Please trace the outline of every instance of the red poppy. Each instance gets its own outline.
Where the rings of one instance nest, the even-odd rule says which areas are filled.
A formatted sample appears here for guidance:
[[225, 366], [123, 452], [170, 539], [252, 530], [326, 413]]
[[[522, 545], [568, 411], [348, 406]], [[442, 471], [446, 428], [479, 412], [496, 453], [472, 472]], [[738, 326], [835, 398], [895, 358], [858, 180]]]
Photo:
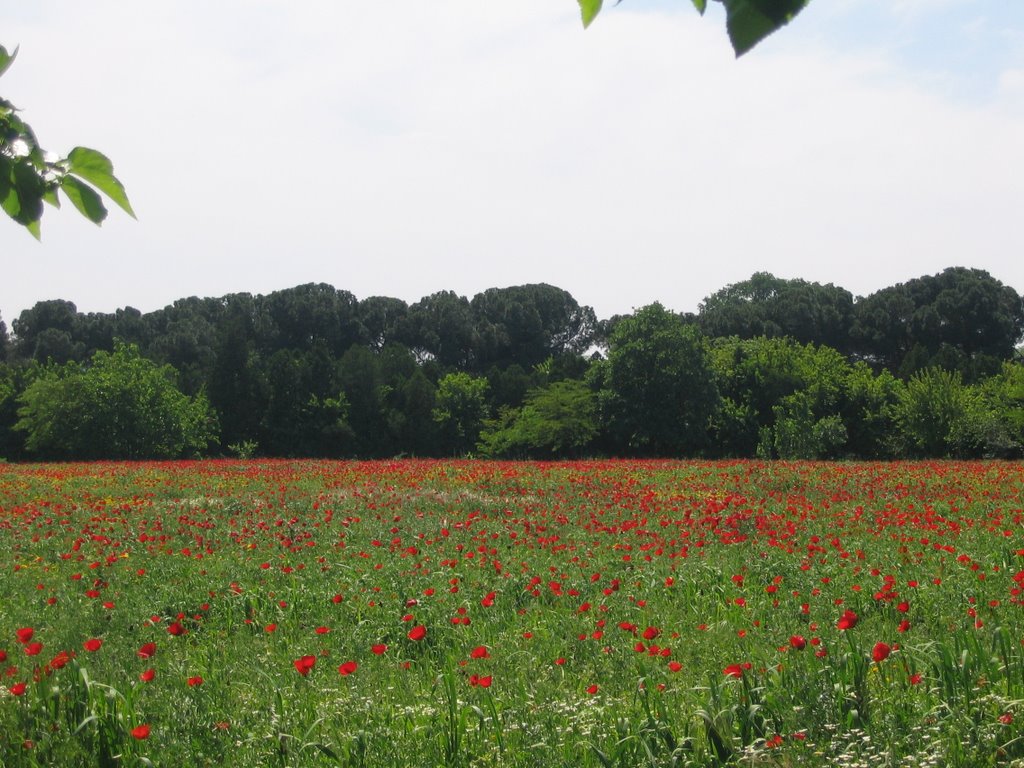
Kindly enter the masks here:
[[908, 680], [911, 685], [916, 685], [920, 683], [922, 679], [922, 675], [918, 673], [914, 673], [909, 676]]
[[272, 633], [277, 630], [277, 625], [274, 623], [269, 623], [264, 628], [265, 633]]
[[304, 677], [307, 676], [311, 669], [315, 666], [316, 660], [316, 656], [310, 655], [305, 655], [300, 658], [293, 661], [294, 668]]
[[743, 674], [743, 667], [739, 664], [731, 664], [723, 669], [723, 674], [730, 677], [741, 678]]
[[70, 662], [71, 658], [70, 654], [66, 651], [60, 651], [49, 664], [50, 668], [54, 670], [58, 670], [64, 667]]
[[26, 689], [26, 684], [22, 682], [12, 684], [8, 689], [11, 694], [16, 696], [20, 696], [24, 694]]
[[410, 630], [407, 635], [410, 640], [414, 641], [418, 641], [424, 638], [426, 634], [426, 628], [421, 625], [417, 625]]
[[491, 686], [492, 682], [492, 676], [479, 676], [474, 674], [469, 677], [470, 686], [487, 688]]
[[806, 647], [807, 641], [803, 636], [797, 635], [792, 635], [789, 640], [789, 645], [793, 648], [797, 650], [802, 650]]
[[556, 659], [555, 658], [554, 664], [560, 666], [564, 665], [566, 661], [564, 658], [560, 657]]
[[855, 627], [859, 617], [851, 610], [847, 609], [840, 618], [837, 623], [837, 628], [844, 631]]
[[155, 676], [155, 669], [150, 668], [141, 673], [139, 677], [144, 682], [149, 682], [153, 680]]
[[148, 659], [154, 656], [157, 650], [156, 642], [149, 642], [140, 647], [137, 653], [138, 658]]
[[872, 659], [876, 662], [884, 661], [890, 655], [892, 648], [887, 644], [883, 642], [879, 642], [874, 645], [872, 653]]
[[324, 635], [329, 633], [330, 629], [325, 626], [321, 626], [316, 628], [315, 633], [319, 635]]
[[672, 661], [668, 663], [668, 668], [673, 672], [677, 672], [681, 671], [682, 667], [681, 663], [677, 661]]
[[338, 671], [342, 676], [346, 676], [351, 674], [355, 672], [358, 668], [358, 664], [354, 661], [347, 661], [338, 667]]
[[1012, 724], [1014, 719], [1012, 713], [1008, 712], [1000, 715], [998, 719], [1001, 724], [1008, 725]]
[[593, 684], [586, 689], [586, 692], [591, 695], [597, 694], [599, 687], [597, 684]]
[[646, 640], [650, 641], [656, 638], [661, 634], [661, 630], [655, 627], [649, 626], [644, 630], [642, 637]]
[[184, 628], [177, 620], [167, 627], [167, 632], [174, 636], [180, 636], [184, 634], [186, 630]]
[[202, 685], [204, 683], [204, 679], [200, 676], [196, 675], [187, 679], [187, 683], [189, 687], [194, 687]]
[[383, 655], [387, 650], [387, 645], [383, 644], [376, 644], [372, 646], [371, 651], [376, 655]]
[[471, 651], [470, 656], [473, 659], [489, 658], [490, 656], [488, 649], [484, 646], [478, 646]]
[[38, 655], [41, 651], [43, 647], [43, 644], [39, 642], [32, 642], [25, 645], [24, 649], [25, 655], [33, 656]]
[[17, 629], [15, 633], [18, 641], [23, 644], [27, 644], [31, 640], [34, 635], [34, 629], [30, 627]]
[[132, 729], [131, 732], [132, 737], [138, 740], [143, 740], [149, 737], [150, 733], [150, 726], [147, 724], [142, 724]]
[[103, 643], [102, 639], [93, 638], [84, 642], [83, 646], [85, 650], [89, 652], [93, 652], [98, 651], [101, 647]]

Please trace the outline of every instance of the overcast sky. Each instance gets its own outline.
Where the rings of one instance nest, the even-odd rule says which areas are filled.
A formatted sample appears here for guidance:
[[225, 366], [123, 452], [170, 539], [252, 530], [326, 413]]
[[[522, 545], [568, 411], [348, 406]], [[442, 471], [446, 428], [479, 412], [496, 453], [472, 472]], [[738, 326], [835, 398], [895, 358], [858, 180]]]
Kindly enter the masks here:
[[110, 155], [140, 218], [135, 222], [118, 210], [98, 229], [71, 209], [45, 211], [41, 245], [14, 224], [0, 220], [0, 315], [8, 323], [39, 299], [67, 298], [82, 311], [110, 312], [127, 304], [148, 312], [184, 297], [267, 292], [309, 282], [325, 282], [363, 297], [388, 294], [410, 302], [447, 288], [467, 296], [492, 287], [544, 282], [563, 287], [603, 318], [657, 301], [676, 311], [696, 311], [704, 296], [759, 271], [843, 286], [858, 295], [955, 265], [981, 268], [1024, 293], [1024, 2], [1013, 0], [816, 0], [789, 26], [738, 61], [732, 56], [717, 3], [702, 19], [687, 0], [623, 0], [582, 31], [575, 0], [290, 0], [176, 0], [172, 2], [34, 0], [6, 5], [0, 44], [22, 51], [0, 83], [0, 94], [18, 104], [45, 148], [62, 154], [81, 143]]

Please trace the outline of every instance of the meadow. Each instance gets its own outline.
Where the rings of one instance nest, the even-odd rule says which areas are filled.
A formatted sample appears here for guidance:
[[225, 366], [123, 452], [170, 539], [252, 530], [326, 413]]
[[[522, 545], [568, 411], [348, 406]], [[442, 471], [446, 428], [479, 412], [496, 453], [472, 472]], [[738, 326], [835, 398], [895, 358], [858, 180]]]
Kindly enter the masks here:
[[0, 465], [0, 764], [7, 766], [719, 766], [1024, 766], [1024, 539], [1022, 535], [1024, 468], [1020, 463], [877, 463], [609, 461], [545, 463], [404, 460], [388, 462], [280, 461]]

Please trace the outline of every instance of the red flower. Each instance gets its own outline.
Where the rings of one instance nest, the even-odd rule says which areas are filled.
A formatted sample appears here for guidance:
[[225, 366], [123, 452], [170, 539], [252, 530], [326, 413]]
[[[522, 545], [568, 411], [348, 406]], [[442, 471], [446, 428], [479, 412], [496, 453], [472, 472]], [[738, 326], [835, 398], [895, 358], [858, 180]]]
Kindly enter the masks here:
[[376, 655], [383, 655], [387, 650], [387, 645], [383, 644], [376, 644], [371, 647], [372, 652]]
[[200, 676], [196, 675], [187, 679], [187, 683], [189, 687], [194, 687], [202, 685], [204, 683], [204, 679]]
[[598, 691], [600, 687], [596, 684], [593, 684], [586, 689], [586, 692], [591, 695], [595, 695]]
[[677, 661], [672, 661], [668, 663], [668, 668], [673, 672], [677, 672], [681, 671], [682, 667], [681, 663]]
[[20, 696], [24, 694], [26, 689], [26, 683], [20, 682], [9, 687], [8, 689], [11, 694], [16, 696]]
[[185, 634], [185, 630], [183, 626], [177, 620], [167, 627], [167, 632], [174, 636], [180, 636]]
[[892, 649], [889, 645], [883, 642], [877, 642], [873, 648], [872, 655], [872, 659], [876, 662], [884, 661], [890, 654]]
[[316, 660], [316, 656], [310, 655], [305, 655], [293, 662], [295, 668], [303, 677], [307, 676], [311, 669], [315, 666]]
[[488, 649], [484, 646], [478, 646], [471, 651], [470, 656], [473, 659], [489, 658], [490, 656]]
[[410, 630], [407, 635], [410, 640], [414, 641], [418, 641], [424, 638], [426, 634], [426, 628], [421, 625], [417, 625]]
[[60, 651], [49, 664], [50, 668], [54, 670], [58, 670], [64, 667], [68, 663], [70, 662], [71, 658], [67, 651]]
[[17, 629], [15, 633], [18, 641], [23, 644], [27, 644], [31, 640], [34, 635], [34, 629], [30, 627]]
[[743, 674], [743, 667], [739, 664], [731, 664], [723, 669], [723, 674], [730, 677], [741, 678]]
[[144, 682], [149, 682], [153, 680], [155, 676], [155, 669], [150, 668], [141, 673], [139, 677]]
[[854, 628], [858, 621], [858, 615], [851, 610], [846, 609], [837, 623], [837, 628], [840, 630], [846, 630]]
[[154, 656], [157, 650], [156, 642], [149, 642], [140, 647], [137, 653], [138, 658], [148, 659]]
[[650, 641], [656, 638], [661, 634], [661, 630], [655, 627], [649, 626], [644, 630], [642, 637], [646, 640]]
[[354, 661], [347, 661], [338, 667], [338, 671], [342, 676], [346, 676], [351, 674], [355, 672], [358, 668], [358, 664]]
[[265, 626], [264, 629], [266, 633], [272, 633], [277, 630], [277, 625], [274, 623], [270, 623]]
[[564, 665], [566, 661], [564, 658], [560, 657], [556, 659], [555, 658], [554, 664], [560, 666]]
[[25, 645], [24, 649], [25, 655], [33, 656], [38, 655], [41, 651], [43, 647], [43, 644], [39, 642], [33, 642]]
[[319, 635], [324, 635], [329, 633], [330, 629], [325, 626], [321, 626], [315, 629], [315, 633]]
[[84, 649], [89, 652], [93, 652], [98, 651], [101, 647], [103, 643], [102, 639], [93, 638], [86, 641], [83, 645]]
[[474, 674], [470, 676], [470, 685], [476, 687], [476, 686], [486, 688], [490, 687], [492, 683], [492, 676], [479, 676]]
[[998, 719], [1001, 724], [1008, 725], [1012, 724], [1014, 719], [1012, 713], [1008, 712], [1000, 715]]
[[150, 733], [150, 726], [147, 724], [142, 724], [132, 729], [131, 732], [132, 737], [138, 740], [143, 740], [149, 737]]
[[908, 680], [911, 685], [916, 685], [920, 683], [922, 679], [922, 675], [918, 673], [914, 673], [909, 676]]
[[803, 650], [806, 646], [807, 643], [805, 637], [798, 635], [792, 635], [789, 640], [789, 645], [793, 648], [797, 650]]

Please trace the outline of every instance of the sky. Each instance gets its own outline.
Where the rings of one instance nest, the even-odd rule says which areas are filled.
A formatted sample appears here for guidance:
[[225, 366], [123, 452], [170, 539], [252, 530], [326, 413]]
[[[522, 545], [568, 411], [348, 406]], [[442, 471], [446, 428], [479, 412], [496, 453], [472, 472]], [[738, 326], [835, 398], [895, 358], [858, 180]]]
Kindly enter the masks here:
[[412, 302], [443, 289], [469, 297], [488, 288], [543, 282], [561, 287], [605, 318], [657, 301], [676, 311], [696, 311], [703, 298], [758, 271], [845, 287], [856, 296], [953, 266], [978, 267], [1024, 294], [1024, 2], [1000, 0], [814, 0], [795, 21], [737, 61], [730, 49], [717, 2], [701, 18], [688, 0], [622, 0], [583, 31], [575, 0], [430, 0], [240, 0], [153, 2], [35, 0], [6, 7], [0, 43], [21, 53], [0, 83], [0, 94], [17, 105], [45, 148], [61, 155], [82, 144], [109, 155], [139, 217], [134, 221], [115, 207], [101, 228], [86, 221], [68, 203], [43, 215], [41, 244], [13, 223], [0, 219], [0, 316], [7, 324], [39, 300], [70, 299], [82, 312], [111, 312], [128, 305], [148, 312], [189, 296], [266, 293], [310, 282], [327, 283], [363, 298], [381, 294]]

